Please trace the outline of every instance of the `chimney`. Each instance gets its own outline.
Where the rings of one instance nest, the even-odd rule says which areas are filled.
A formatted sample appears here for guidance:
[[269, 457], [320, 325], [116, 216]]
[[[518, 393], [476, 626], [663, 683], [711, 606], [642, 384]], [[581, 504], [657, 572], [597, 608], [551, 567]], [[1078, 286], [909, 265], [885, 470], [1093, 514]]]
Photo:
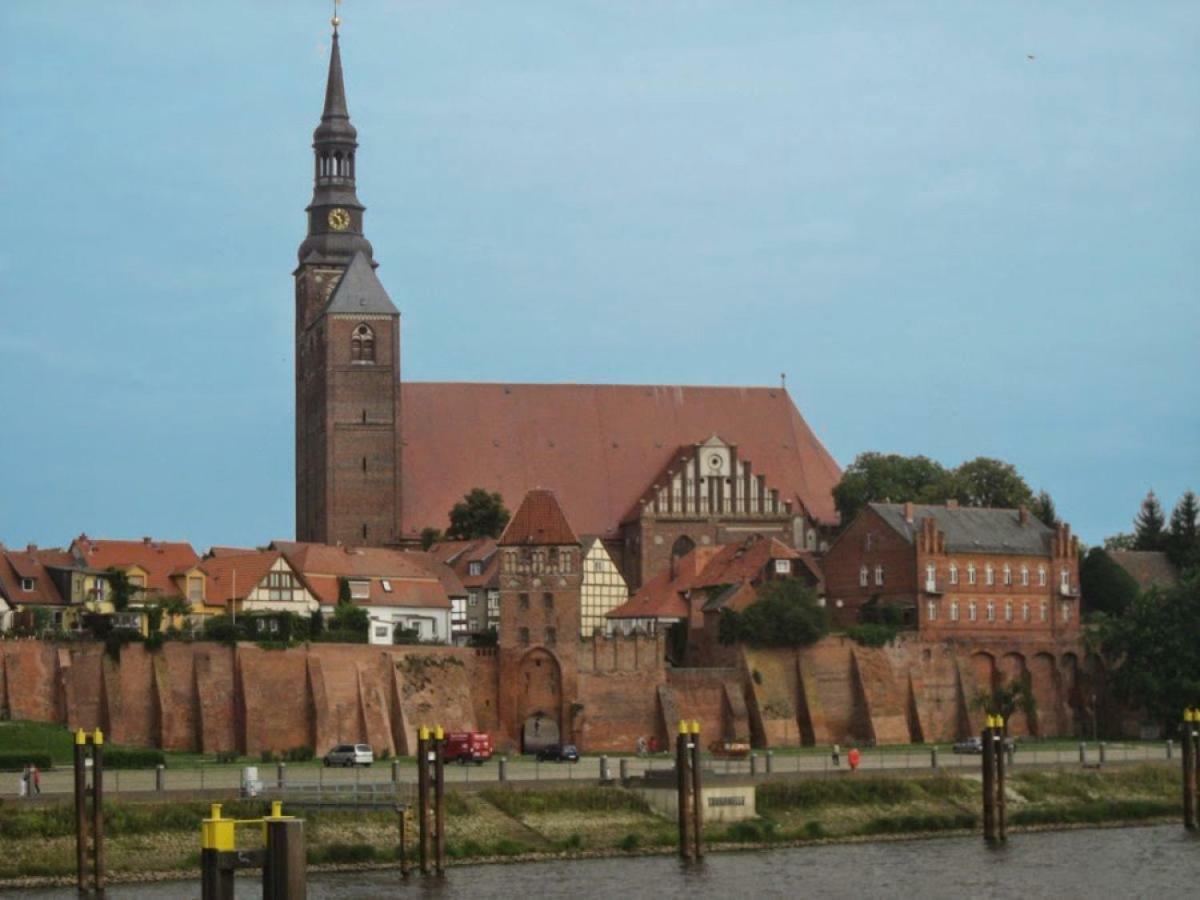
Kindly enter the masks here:
[[38, 548], [36, 543], [28, 543], [26, 549], [28, 554], [32, 554], [36, 552]]
[[1023, 505], [1018, 508], [1019, 523], [1023, 526], [1029, 524], [1030, 516], [1028, 508]]
[[914, 520], [915, 512], [915, 505], [912, 501], [904, 503], [904, 518], [907, 523], [912, 524]]
[[947, 509], [954, 510], [959, 509], [959, 502], [956, 498], [952, 498], [947, 500], [945, 505]]

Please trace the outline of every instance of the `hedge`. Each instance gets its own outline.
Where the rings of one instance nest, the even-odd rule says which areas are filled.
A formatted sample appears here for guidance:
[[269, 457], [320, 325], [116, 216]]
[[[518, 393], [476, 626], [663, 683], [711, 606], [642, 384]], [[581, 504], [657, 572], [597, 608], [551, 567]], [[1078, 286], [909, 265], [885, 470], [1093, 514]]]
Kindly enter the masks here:
[[165, 763], [165, 755], [162, 750], [141, 748], [106, 748], [103, 759], [105, 768], [118, 769], [129, 769], [150, 768]]
[[0, 754], [0, 771], [21, 771], [27, 765], [35, 765], [40, 769], [52, 769], [52, 759], [49, 754], [38, 752], [7, 752]]

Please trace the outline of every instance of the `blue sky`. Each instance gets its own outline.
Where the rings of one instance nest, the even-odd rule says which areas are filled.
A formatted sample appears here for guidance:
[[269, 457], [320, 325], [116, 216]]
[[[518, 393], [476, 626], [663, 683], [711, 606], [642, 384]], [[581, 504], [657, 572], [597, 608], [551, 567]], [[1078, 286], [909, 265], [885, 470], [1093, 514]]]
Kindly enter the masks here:
[[[382, 280], [402, 310], [405, 378], [452, 380], [776, 384], [782, 371], [799, 409], [843, 466], [866, 449], [927, 454], [948, 464], [983, 454], [1013, 461], [1089, 542], [1127, 527], [1148, 487], [1171, 504], [1186, 487], [1200, 488], [1200, 231], [1195, 206], [1200, 190], [1200, 3], [1081, 3], [451, 2], [346, 0], [342, 34], [350, 112], [359, 132], [358, 185]], [[291, 1], [0, 3], [0, 160], [0, 385], [6, 428], [0, 447], [0, 541], [63, 544], [76, 534], [250, 544], [293, 534], [292, 270], [311, 190], [310, 134], [319, 117], [328, 51], [328, 3]]]

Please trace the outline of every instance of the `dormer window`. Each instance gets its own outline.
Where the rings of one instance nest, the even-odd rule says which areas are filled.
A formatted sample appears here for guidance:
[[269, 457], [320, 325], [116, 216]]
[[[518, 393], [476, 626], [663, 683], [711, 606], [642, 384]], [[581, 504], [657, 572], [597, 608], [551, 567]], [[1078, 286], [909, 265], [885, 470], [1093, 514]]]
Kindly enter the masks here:
[[356, 599], [360, 600], [369, 598], [370, 590], [369, 586], [370, 582], [367, 580], [351, 580], [349, 583], [349, 590], [351, 599]]
[[365, 323], [360, 323], [354, 330], [351, 339], [351, 361], [358, 363], [375, 363], [375, 342], [374, 333], [370, 326]]
[[787, 559], [776, 559], [774, 562], [774, 570], [776, 574], [786, 575], [791, 573], [791, 560]]
[[187, 576], [187, 592], [189, 603], [203, 603], [204, 599], [204, 578], [201, 576]]
[[475, 576], [481, 575], [482, 571], [482, 561], [471, 561], [468, 565], [468, 575]]
[[21, 578], [21, 589], [27, 592], [31, 592], [35, 590], [36, 582], [34, 578]]

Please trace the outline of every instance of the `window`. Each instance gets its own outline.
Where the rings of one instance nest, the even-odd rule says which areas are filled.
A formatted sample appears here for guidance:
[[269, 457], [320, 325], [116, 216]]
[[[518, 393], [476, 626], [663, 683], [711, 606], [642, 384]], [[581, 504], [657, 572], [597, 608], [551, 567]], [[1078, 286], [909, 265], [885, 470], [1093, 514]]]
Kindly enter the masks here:
[[1048, 605], [1046, 601], [1042, 601], [1040, 604], [1040, 622], [1047, 622], [1048, 609]]
[[519, 642], [521, 646], [528, 646], [530, 642], [530, 635], [529, 628], [525, 627], [522, 627], [518, 629]]
[[1024, 602], [1022, 608], [1022, 622], [1029, 622], [1031, 619], [1031, 615], [1030, 606], [1028, 602]]
[[1045, 587], [1047, 584], [1047, 575], [1045, 565], [1039, 565], [1038, 572], [1039, 586]]
[[774, 569], [775, 573], [785, 575], [791, 573], [791, 559], [776, 559], [774, 562]]
[[932, 591], [936, 590], [936, 565], [930, 562], [926, 567], [926, 591]]
[[556, 646], [556, 629], [553, 627], [547, 627], [545, 630], [545, 644], [549, 646]]
[[130, 586], [137, 588], [145, 588], [145, 576], [138, 574], [131, 574], [127, 576], [127, 580]]
[[21, 578], [21, 587], [23, 591], [32, 592], [35, 588], [35, 578]]
[[1011, 568], [1007, 563], [1003, 567], [1003, 585], [1012, 585], [1013, 581]]
[[385, 640], [389, 637], [389, 633], [391, 630], [390, 626], [385, 624], [383, 625], [378, 625], [374, 626], [374, 632], [376, 639]]
[[390, 579], [381, 579], [381, 585], [384, 592], [388, 593], [392, 592], [392, 585]]
[[875, 584], [877, 586], [882, 586], [884, 582], [884, 570], [882, 565], [876, 565], [874, 570]]
[[1013, 602], [1010, 600], [1005, 600], [1005, 620], [1008, 622], [1012, 622], [1014, 618]]
[[977, 583], [977, 574], [975, 565], [972, 563], [968, 565], [968, 585], [974, 585]]
[[1022, 586], [1028, 586], [1030, 582], [1029, 575], [1029, 571], [1028, 566], [1022, 564], [1021, 569], [1021, 582]]
[[479, 590], [470, 590], [468, 596], [468, 605], [473, 608], [478, 606], [479, 600]]
[[959, 582], [959, 577], [957, 564], [951, 563], [949, 570], [949, 583], [956, 586]]
[[1071, 607], [1069, 603], [1065, 602], [1061, 604], [1061, 618], [1064, 623], [1069, 623], [1071, 619]]
[[927, 602], [927, 621], [936, 621], [937, 617], [937, 605], [936, 601], [931, 600]]
[[369, 598], [370, 589], [368, 580], [351, 580], [349, 583], [350, 597], [353, 599], [365, 599]]
[[275, 602], [289, 602], [293, 599], [294, 581], [290, 572], [272, 571], [268, 575], [268, 600]]
[[373, 363], [375, 359], [375, 352], [374, 331], [365, 323], [360, 323], [353, 331], [351, 339], [351, 361], [361, 363]]
[[547, 592], [543, 594], [543, 605], [546, 610], [554, 610], [554, 597], [553, 593]]
[[188, 601], [192, 603], [202, 603], [204, 599], [204, 578], [197, 576], [189, 576], [187, 580]]
[[974, 623], [977, 619], [977, 605], [975, 600], [970, 600], [968, 603], [968, 620]]
[[986, 603], [986, 607], [987, 621], [991, 622], [995, 622], [995, 601], [989, 599]]
[[468, 565], [468, 574], [472, 576], [477, 576], [482, 574], [482, 561], [471, 561]]
[[455, 597], [451, 599], [451, 611], [450, 624], [452, 632], [461, 632], [467, 630], [467, 617], [464, 598], [460, 597]]
[[1070, 582], [1070, 572], [1068, 568], [1063, 568], [1060, 573], [1060, 582], [1061, 592], [1065, 594], [1069, 593], [1071, 585]]
[[859, 583], [861, 587], [866, 587], [869, 583], [869, 571], [867, 565], [860, 566], [859, 579]]
[[959, 601], [953, 600], [950, 605], [950, 619], [953, 623], [959, 621]]
[[528, 593], [520, 593], [518, 596], [519, 609], [524, 610], [529, 610], [529, 597]]
[[995, 575], [993, 566], [991, 564], [987, 564], [985, 568], [985, 584], [992, 587], [995, 583]]

